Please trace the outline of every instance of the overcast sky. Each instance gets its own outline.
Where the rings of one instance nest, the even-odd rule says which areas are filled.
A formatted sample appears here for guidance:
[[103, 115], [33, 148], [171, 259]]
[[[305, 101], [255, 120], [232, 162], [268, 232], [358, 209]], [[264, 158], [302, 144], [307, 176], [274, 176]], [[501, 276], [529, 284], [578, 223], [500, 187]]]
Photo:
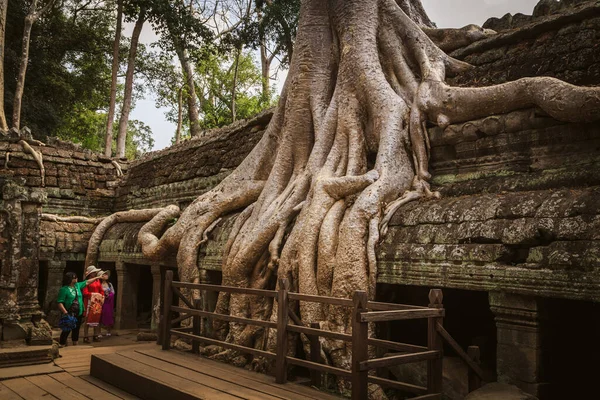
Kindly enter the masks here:
[[[421, 0], [431, 19], [440, 27], [460, 27], [470, 24], [482, 25], [490, 17], [501, 17], [507, 13], [522, 13], [530, 15], [538, 0]], [[155, 141], [154, 150], [162, 149], [169, 146], [175, 130], [175, 125], [167, 122], [164, 116], [164, 110], [155, 108], [154, 98], [148, 98], [138, 101], [131, 117], [142, 121], [152, 128]], [[147, 24], [142, 33], [141, 41], [147, 44], [151, 43], [157, 39]], [[280, 73], [280, 81], [276, 83], [280, 88], [286, 75]], [[131, 27], [127, 26], [125, 32], [126, 36], [131, 34]]]

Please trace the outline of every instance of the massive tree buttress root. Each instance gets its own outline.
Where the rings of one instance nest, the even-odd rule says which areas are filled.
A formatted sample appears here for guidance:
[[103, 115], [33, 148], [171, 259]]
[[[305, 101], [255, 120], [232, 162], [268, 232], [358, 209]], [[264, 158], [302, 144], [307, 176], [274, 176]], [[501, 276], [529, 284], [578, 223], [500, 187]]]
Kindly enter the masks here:
[[[180, 215], [175, 206], [161, 211], [140, 231], [139, 240], [147, 257], [159, 257], [176, 250], [181, 279], [193, 282], [198, 279], [197, 263], [198, 251], [206, 230], [225, 214], [241, 210], [227, 244], [223, 265], [223, 285], [273, 289], [277, 276], [289, 278], [293, 290], [305, 293], [349, 298], [355, 290], [367, 290], [370, 297], [374, 296], [377, 271], [375, 247], [391, 216], [403, 204], [418, 198], [438, 195], [430, 191], [428, 166], [429, 144], [426, 122], [441, 126], [525, 107], [536, 106], [560, 120], [589, 121], [600, 118], [600, 89], [581, 88], [550, 78], [529, 78], [487, 88], [452, 88], [445, 83], [446, 75], [460, 73], [470, 66], [446, 55], [422, 30], [422, 26], [432, 27], [418, 0], [303, 0], [294, 56], [278, 108], [262, 139], [238, 168], [211, 191], [201, 196]], [[319, 322], [323, 329], [349, 333], [351, 324], [349, 311], [340, 307], [301, 302], [292, 306], [304, 322]], [[218, 298], [217, 312], [266, 320], [276, 317], [276, 305], [266, 299], [234, 294]], [[265, 348], [273, 345], [273, 334], [258, 328], [232, 323], [214, 325], [216, 336], [242, 345]], [[328, 362], [338, 367], [349, 367], [351, 351], [347, 344], [325, 340], [323, 346]], [[235, 357], [236, 362], [245, 363], [251, 360], [230, 352], [221, 352], [218, 357]], [[166, 230], [167, 222], [179, 216], [176, 224]], [[376, 390], [371, 397], [382, 395]]]

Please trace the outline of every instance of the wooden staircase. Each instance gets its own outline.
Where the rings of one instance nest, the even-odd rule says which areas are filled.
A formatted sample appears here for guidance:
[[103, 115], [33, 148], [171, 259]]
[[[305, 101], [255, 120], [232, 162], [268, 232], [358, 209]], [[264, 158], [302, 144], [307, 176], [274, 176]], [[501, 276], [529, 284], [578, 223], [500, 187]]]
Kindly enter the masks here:
[[92, 355], [90, 375], [122, 390], [146, 400], [174, 400], [219, 399], [288, 400], [312, 399], [334, 400], [339, 398], [303, 385], [292, 383], [281, 385], [275, 383], [274, 378], [197, 356], [176, 351], [148, 350], [131, 350], [109, 354]]

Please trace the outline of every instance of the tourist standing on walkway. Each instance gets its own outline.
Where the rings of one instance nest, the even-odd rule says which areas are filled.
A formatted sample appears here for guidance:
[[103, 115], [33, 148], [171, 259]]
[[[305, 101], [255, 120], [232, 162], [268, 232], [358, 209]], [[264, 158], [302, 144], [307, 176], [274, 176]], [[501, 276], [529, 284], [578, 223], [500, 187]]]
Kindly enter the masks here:
[[111, 282], [109, 282], [110, 275], [110, 271], [103, 271], [101, 277], [101, 282], [104, 292], [104, 301], [102, 309], [101, 320], [101, 325], [105, 327], [107, 331], [106, 336], [109, 337], [111, 336], [111, 331], [115, 321], [114, 318], [115, 292], [114, 288]]
[[[93, 341], [100, 341], [99, 335], [100, 331], [100, 319], [104, 297], [104, 292], [100, 280], [94, 280], [94, 282], [84, 288], [82, 292], [84, 299], [84, 308], [85, 318], [83, 322], [84, 326], [84, 342], [89, 344], [89, 326], [93, 327]], [[99, 279], [98, 273], [102, 271], [94, 266], [89, 266], [86, 270], [86, 279], [93, 277]]]
[[72, 345], [78, 345], [79, 333], [82, 321], [83, 311], [83, 299], [81, 289], [85, 287], [93, 282], [97, 281], [97, 277], [81, 282], [77, 282], [77, 275], [73, 272], [67, 272], [63, 279], [63, 285], [59, 291], [57, 301], [59, 309], [62, 313], [62, 317], [59, 323], [62, 330], [59, 341], [61, 347], [67, 345], [67, 338], [71, 332]]

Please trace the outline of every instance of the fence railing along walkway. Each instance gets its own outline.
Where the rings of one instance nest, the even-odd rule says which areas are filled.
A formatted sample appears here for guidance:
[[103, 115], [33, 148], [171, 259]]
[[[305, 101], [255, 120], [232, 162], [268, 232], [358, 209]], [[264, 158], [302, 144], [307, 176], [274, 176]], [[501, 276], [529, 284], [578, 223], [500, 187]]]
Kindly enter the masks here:
[[[158, 340], [164, 350], [170, 349], [171, 335], [191, 339], [193, 352], [198, 353], [200, 343], [218, 346], [275, 361], [276, 367], [276, 383], [284, 384], [287, 380], [288, 365], [294, 365], [310, 369], [312, 386], [321, 386], [321, 373], [329, 373], [350, 380], [352, 385], [352, 399], [368, 399], [368, 383], [376, 384], [416, 395], [413, 400], [442, 399], [443, 345], [444, 340], [463, 360], [469, 368], [469, 391], [477, 389], [483, 380], [489, 380], [479, 366], [479, 347], [471, 346], [466, 353], [443, 327], [445, 311], [443, 307], [443, 295], [440, 289], [429, 290], [429, 307], [369, 301], [365, 291], [356, 291], [352, 299], [318, 296], [290, 292], [287, 280], [279, 280], [279, 290], [266, 290], [179, 282], [173, 281], [173, 271], [167, 271], [161, 298], [163, 307]], [[233, 293], [273, 298], [278, 304], [276, 322], [219, 314], [201, 309], [201, 301], [188, 299], [181, 293], [183, 288], [191, 290]], [[201, 332], [202, 319], [207, 322], [212, 319], [251, 325], [276, 330], [277, 336], [275, 352], [252, 348], [211, 338]], [[319, 323], [302, 321], [289, 307], [291, 301], [313, 302], [350, 308], [352, 315], [352, 334], [346, 334], [319, 329]], [[427, 346], [422, 346], [373, 338], [368, 336], [368, 323], [428, 319]], [[374, 370], [423, 361], [427, 361], [427, 387], [379, 377], [369, 372]], [[344, 341], [352, 344], [352, 356], [351, 371], [327, 365], [322, 359], [319, 337]], [[306, 335], [310, 341], [310, 360], [288, 356], [288, 335], [292, 332]], [[402, 353], [369, 359], [369, 345]], [[179, 328], [173, 326], [191, 317], [191, 326]], [[173, 304], [174, 294], [186, 307]], [[178, 313], [179, 317], [173, 318], [173, 313]]]

